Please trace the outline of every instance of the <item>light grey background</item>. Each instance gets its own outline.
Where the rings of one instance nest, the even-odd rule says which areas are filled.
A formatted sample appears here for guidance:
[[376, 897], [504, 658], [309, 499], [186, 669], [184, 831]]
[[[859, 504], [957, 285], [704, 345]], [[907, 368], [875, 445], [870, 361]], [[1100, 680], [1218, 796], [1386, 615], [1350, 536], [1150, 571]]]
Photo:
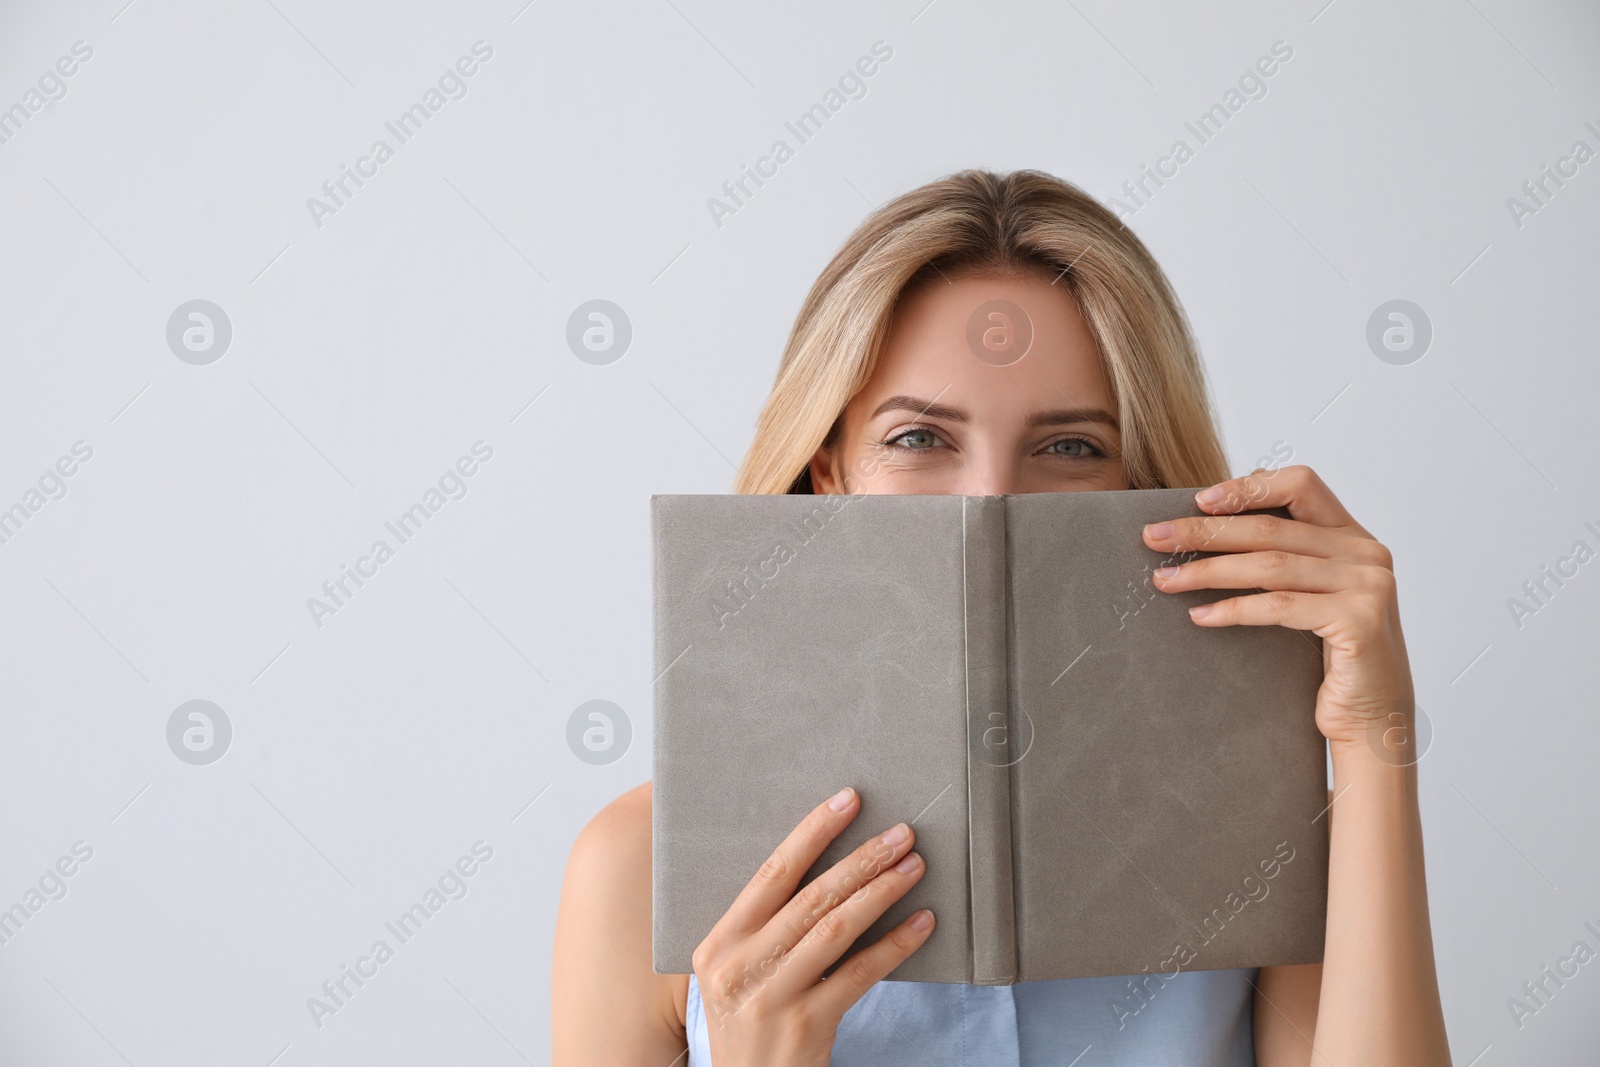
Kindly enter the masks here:
[[[1589, 964], [1519, 1029], [1506, 1002], [1600, 924], [1600, 863], [1593, 846], [1600, 562], [1590, 562], [1519, 628], [1506, 602], [1581, 539], [1600, 549], [1600, 483], [1594, 461], [1596, 239], [1600, 237], [1600, 161], [1589, 162], [1520, 226], [1507, 202], [1581, 140], [1600, 151], [1599, 13], [1571, 0], [1192, 4], [908, 2], [774, 6], [682, 0], [321, 5], [303, 0], [8, 2], [0, 15], [0, 108], [13, 106], [79, 40], [94, 54], [0, 149], [0, 510], [14, 505], [80, 439], [94, 454], [0, 549], [0, 909], [12, 906], [79, 840], [94, 853], [0, 950], [0, 1057], [6, 1064], [541, 1063], [548, 1059], [550, 952], [560, 873], [573, 836], [605, 802], [650, 775], [647, 494], [727, 491], [805, 289], [870, 206], [962, 166], [1044, 168], [1108, 200], [1158, 158], [1278, 40], [1294, 55], [1129, 221], [1165, 266], [1194, 322], [1240, 473], [1285, 441], [1395, 553], [1418, 696], [1436, 731], [1420, 773], [1433, 924], [1456, 1063], [1557, 1065], [1590, 1056], [1600, 1033], [1600, 964]], [[320, 1029], [306, 1005], [480, 839], [493, 858]], [[306, 204], [480, 39], [494, 55], [339, 211], [315, 224]], [[320, 629], [305, 606], [480, 439], [494, 456]], [[566, 345], [568, 315], [594, 298], [616, 302], [632, 321], [631, 348], [609, 366], [580, 361]], [[1421, 361], [1391, 366], [1367, 348], [1368, 315], [1391, 298], [1423, 307], [1435, 334]], [[232, 346], [210, 366], [181, 362], [166, 345], [168, 316], [195, 298], [225, 309]], [[632, 721], [632, 743], [613, 763], [584, 762], [568, 747], [568, 717], [589, 700], [613, 700]], [[168, 717], [202, 698], [225, 709], [233, 739], [223, 759], [193, 766], [167, 747]], [[808, 144], [784, 129], [880, 39], [894, 54]], [[796, 154], [720, 228], [706, 202], [781, 137]]]

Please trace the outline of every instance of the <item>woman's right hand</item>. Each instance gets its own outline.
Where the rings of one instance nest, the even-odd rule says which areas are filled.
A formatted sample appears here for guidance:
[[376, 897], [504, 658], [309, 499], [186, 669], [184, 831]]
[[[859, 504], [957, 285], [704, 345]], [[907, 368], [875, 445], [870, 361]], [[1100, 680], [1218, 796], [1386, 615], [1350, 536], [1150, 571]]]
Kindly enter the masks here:
[[848, 787], [807, 815], [762, 866], [691, 956], [706, 1014], [712, 1055], [718, 1066], [827, 1067], [838, 1025], [847, 1010], [925, 942], [935, 925], [931, 911], [921, 909], [872, 945], [857, 952], [824, 980], [823, 974], [865, 930], [918, 881], [926, 869], [922, 857], [910, 851], [915, 836], [905, 822], [872, 839], [795, 894], [799, 880], [859, 812], [859, 795]]

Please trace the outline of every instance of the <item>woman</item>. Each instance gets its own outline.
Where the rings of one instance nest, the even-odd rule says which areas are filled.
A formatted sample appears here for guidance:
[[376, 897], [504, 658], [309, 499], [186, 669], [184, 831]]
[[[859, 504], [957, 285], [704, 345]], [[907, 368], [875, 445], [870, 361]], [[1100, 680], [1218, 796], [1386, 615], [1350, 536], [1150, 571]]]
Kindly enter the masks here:
[[[1090, 978], [987, 987], [885, 981], [930, 936], [937, 919], [923, 910], [822, 978], [852, 941], [922, 876], [911, 828], [895, 826], [802, 890], [797, 881], [860, 808], [850, 787], [817, 805], [759, 871], [695, 953], [693, 976], [651, 973], [651, 791], [648, 783], [613, 801], [580, 833], [569, 860], [556, 931], [552, 1021], [556, 1064], [703, 1065], [949, 1064], [1380, 1065], [1420, 1066], [1450, 1063], [1431, 947], [1414, 761], [1385, 745], [1404, 738], [1414, 698], [1389, 552], [1357, 523], [1311, 469], [1295, 465], [1229, 479], [1194, 343], [1181, 309], [1149, 251], [1110, 213], [1073, 186], [1041, 173], [965, 171], [911, 192], [880, 208], [851, 236], [815, 283], [800, 312], [738, 480], [737, 492], [990, 494], [1194, 486], [1205, 519], [1176, 518], [1144, 529], [1145, 545], [1168, 554], [1194, 547], [1221, 554], [1157, 572], [1159, 590], [1255, 589], [1191, 612], [1196, 626], [1277, 625], [1316, 632], [1323, 640], [1325, 676], [1314, 715], [1333, 755], [1326, 949], [1322, 964], [1181, 973], [1132, 1019], [1123, 978]], [[775, 938], [789, 951], [775, 977], [750, 996], [730, 981], [769, 955]], [[1284, 505], [1291, 519], [1229, 514]]]

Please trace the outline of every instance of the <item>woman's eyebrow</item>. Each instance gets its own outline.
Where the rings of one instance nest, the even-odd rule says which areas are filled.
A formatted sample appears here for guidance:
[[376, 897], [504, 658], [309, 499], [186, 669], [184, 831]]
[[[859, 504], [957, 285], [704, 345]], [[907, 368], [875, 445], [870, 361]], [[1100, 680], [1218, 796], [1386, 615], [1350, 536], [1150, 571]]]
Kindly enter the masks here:
[[1057, 409], [1033, 413], [1026, 419], [1026, 426], [1033, 427], [1080, 423], [1102, 423], [1114, 428], [1119, 428], [1117, 419], [1109, 413], [1100, 409]]
[[[965, 411], [913, 396], [901, 394], [890, 397], [873, 410], [869, 419], [894, 410], [910, 411], [918, 415], [961, 423], [970, 422], [970, 417]], [[1029, 427], [1036, 427], [1088, 423], [1098, 423], [1119, 429], [1117, 418], [1102, 409], [1056, 409], [1036, 412], [1028, 417], [1024, 423]]]
[[904, 410], [914, 412], [920, 416], [924, 415], [935, 418], [964, 423], [970, 421], [969, 415], [959, 409], [943, 405], [938, 405], [931, 401], [907, 395], [895, 395], [882, 402], [870, 415], [869, 419], [892, 410]]

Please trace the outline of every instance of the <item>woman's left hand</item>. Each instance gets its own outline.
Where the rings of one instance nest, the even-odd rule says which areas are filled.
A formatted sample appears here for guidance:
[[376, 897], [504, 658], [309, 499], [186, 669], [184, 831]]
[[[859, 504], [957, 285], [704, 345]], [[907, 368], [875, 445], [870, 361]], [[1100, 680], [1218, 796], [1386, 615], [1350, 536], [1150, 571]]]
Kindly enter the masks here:
[[[1400, 621], [1391, 552], [1357, 523], [1311, 467], [1296, 465], [1269, 471], [1263, 468], [1205, 489], [1195, 497], [1206, 517], [1179, 518], [1146, 526], [1142, 537], [1148, 547], [1171, 555], [1189, 550], [1225, 553], [1155, 571], [1154, 586], [1165, 593], [1203, 589], [1255, 589], [1263, 591], [1224, 599], [1190, 610], [1196, 623], [1203, 626], [1276, 625], [1314, 632], [1323, 639], [1324, 680], [1317, 696], [1317, 728], [1333, 744], [1360, 744], [1389, 725], [1395, 712], [1410, 720], [1414, 692]], [[1286, 507], [1292, 518], [1233, 513], [1278, 506]]]

